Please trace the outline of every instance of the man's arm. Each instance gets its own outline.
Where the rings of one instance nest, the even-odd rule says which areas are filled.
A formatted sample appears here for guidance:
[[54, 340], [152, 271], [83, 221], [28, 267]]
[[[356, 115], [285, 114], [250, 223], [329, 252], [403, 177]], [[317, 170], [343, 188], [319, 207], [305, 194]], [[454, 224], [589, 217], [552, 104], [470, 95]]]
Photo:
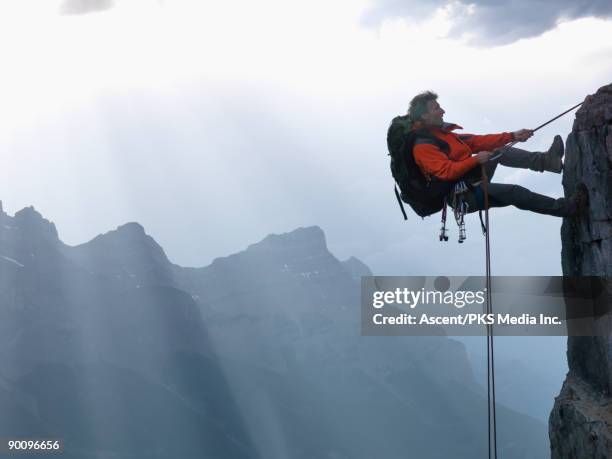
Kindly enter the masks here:
[[492, 150], [499, 148], [512, 141], [523, 142], [533, 136], [533, 131], [528, 129], [523, 129], [513, 132], [506, 132], [499, 134], [480, 135], [464, 134], [458, 134], [459, 138], [467, 144], [473, 152]]
[[468, 134], [456, 134], [474, 153], [482, 151], [490, 151], [501, 147], [514, 140], [514, 134], [509, 132], [506, 132], [498, 134], [478, 135]]
[[462, 176], [474, 167], [480, 162], [478, 156], [471, 156], [461, 161], [453, 161], [435, 145], [429, 144], [417, 144], [413, 149], [413, 154], [416, 164], [420, 167], [422, 171], [430, 176], [434, 176], [440, 179], [449, 181], [456, 180]]

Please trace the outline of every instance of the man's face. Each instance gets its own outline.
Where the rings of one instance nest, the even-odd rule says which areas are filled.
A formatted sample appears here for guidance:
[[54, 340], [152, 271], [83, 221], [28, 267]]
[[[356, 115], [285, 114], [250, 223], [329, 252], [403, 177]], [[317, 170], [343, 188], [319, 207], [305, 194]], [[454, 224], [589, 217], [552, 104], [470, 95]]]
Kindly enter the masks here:
[[443, 116], [445, 112], [440, 106], [437, 100], [430, 100], [427, 104], [427, 111], [421, 118], [426, 125], [435, 126], [439, 127], [443, 125]]

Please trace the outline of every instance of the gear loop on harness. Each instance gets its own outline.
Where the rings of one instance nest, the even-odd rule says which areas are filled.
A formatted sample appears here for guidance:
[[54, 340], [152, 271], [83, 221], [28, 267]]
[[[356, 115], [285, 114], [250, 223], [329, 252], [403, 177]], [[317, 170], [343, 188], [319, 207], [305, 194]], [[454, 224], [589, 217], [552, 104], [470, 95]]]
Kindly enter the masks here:
[[469, 210], [469, 205], [464, 195], [469, 191], [469, 186], [465, 181], [461, 180], [455, 184], [452, 194], [452, 202], [451, 206], [454, 211], [454, 216], [459, 229], [459, 235], [458, 242], [461, 243], [466, 239], [465, 220], [465, 216]]
[[448, 241], [448, 235], [446, 227], [447, 209], [447, 203], [448, 197], [445, 197], [444, 199], [442, 211], [441, 223], [442, 225], [440, 231], [439, 240], [442, 241]]

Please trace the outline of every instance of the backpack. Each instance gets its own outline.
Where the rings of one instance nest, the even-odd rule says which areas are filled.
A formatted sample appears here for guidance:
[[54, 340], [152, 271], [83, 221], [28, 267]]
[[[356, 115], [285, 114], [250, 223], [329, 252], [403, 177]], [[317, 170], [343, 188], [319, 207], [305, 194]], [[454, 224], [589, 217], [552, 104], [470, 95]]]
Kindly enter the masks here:
[[[447, 155], [450, 149], [448, 144], [442, 140], [437, 138], [425, 129], [412, 130], [412, 121], [408, 115], [394, 117], [387, 133], [387, 144], [389, 152], [391, 173], [396, 183], [394, 191], [405, 220], [407, 218], [402, 201], [410, 206], [417, 215], [424, 217], [437, 213], [444, 207], [446, 197], [452, 189], [454, 182], [441, 180], [433, 177], [429, 180], [424, 177], [413, 156], [413, 149], [415, 145], [424, 143], [436, 145]], [[400, 192], [396, 190], [399, 185]]]

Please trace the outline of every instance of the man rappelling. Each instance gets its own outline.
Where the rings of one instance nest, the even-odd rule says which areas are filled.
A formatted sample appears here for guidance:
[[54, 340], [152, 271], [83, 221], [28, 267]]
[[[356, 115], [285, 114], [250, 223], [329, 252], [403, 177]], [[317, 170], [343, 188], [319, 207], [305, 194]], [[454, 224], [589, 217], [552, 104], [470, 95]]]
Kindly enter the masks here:
[[[461, 126], [444, 122], [444, 111], [437, 101], [438, 95], [427, 90], [412, 99], [407, 115], [396, 117], [389, 128], [387, 140], [392, 161], [391, 166], [393, 175], [401, 190], [401, 195], [396, 191], [397, 199], [408, 203], [419, 216], [430, 215], [446, 208], [447, 200], [456, 213], [459, 207], [463, 214], [483, 209], [483, 184], [488, 188], [488, 207], [501, 207], [511, 205], [521, 209], [559, 217], [574, 217], [583, 214], [588, 204], [588, 193], [584, 184], [580, 184], [571, 197], [556, 199], [533, 192], [519, 185], [487, 182], [493, 175], [498, 164], [510, 167], [561, 173], [564, 150], [563, 142], [560, 136], [556, 136], [550, 148], [544, 152], [531, 152], [506, 145], [525, 141], [531, 137], [534, 131], [529, 129], [485, 135], [459, 134], [453, 132]], [[486, 184], [482, 183], [481, 169], [477, 165], [483, 165], [488, 179]]]
[[[517, 208], [559, 217], [580, 217], [586, 214], [588, 203], [588, 190], [582, 182], [570, 197], [556, 199], [536, 193], [518, 185], [489, 182], [498, 164], [542, 172], [562, 173], [564, 146], [561, 137], [557, 135], [546, 152], [531, 152], [513, 147], [514, 143], [527, 141], [534, 132], [579, 106], [579, 104], [534, 129], [522, 129], [518, 131], [484, 135], [458, 134], [453, 132], [461, 126], [444, 122], [444, 111], [437, 101], [437, 94], [427, 91], [412, 98], [407, 115], [394, 117], [387, 134], [387, 143], [391, 160], [391, 171], [396, 183], [395, 194], [405, 219], [407, 219], [403, 203], [407, 203], [419, 216], [424, 217], [442, 211], [442, 226], [439, 241], [447, 241], [446, 224], [446, 211], [448, 203], [452, 208], [459, 227], [459, 242], [466, 240], [464, 215], [478, 210], [485, 240], [485, 268], [486, 314], [493, 314], [493, 304], [489, 220], [489, 208], [513, 205]], [[487, 373], [488, 457], [497, 459], [497, 441], [493, 326], [487, 323]]]

